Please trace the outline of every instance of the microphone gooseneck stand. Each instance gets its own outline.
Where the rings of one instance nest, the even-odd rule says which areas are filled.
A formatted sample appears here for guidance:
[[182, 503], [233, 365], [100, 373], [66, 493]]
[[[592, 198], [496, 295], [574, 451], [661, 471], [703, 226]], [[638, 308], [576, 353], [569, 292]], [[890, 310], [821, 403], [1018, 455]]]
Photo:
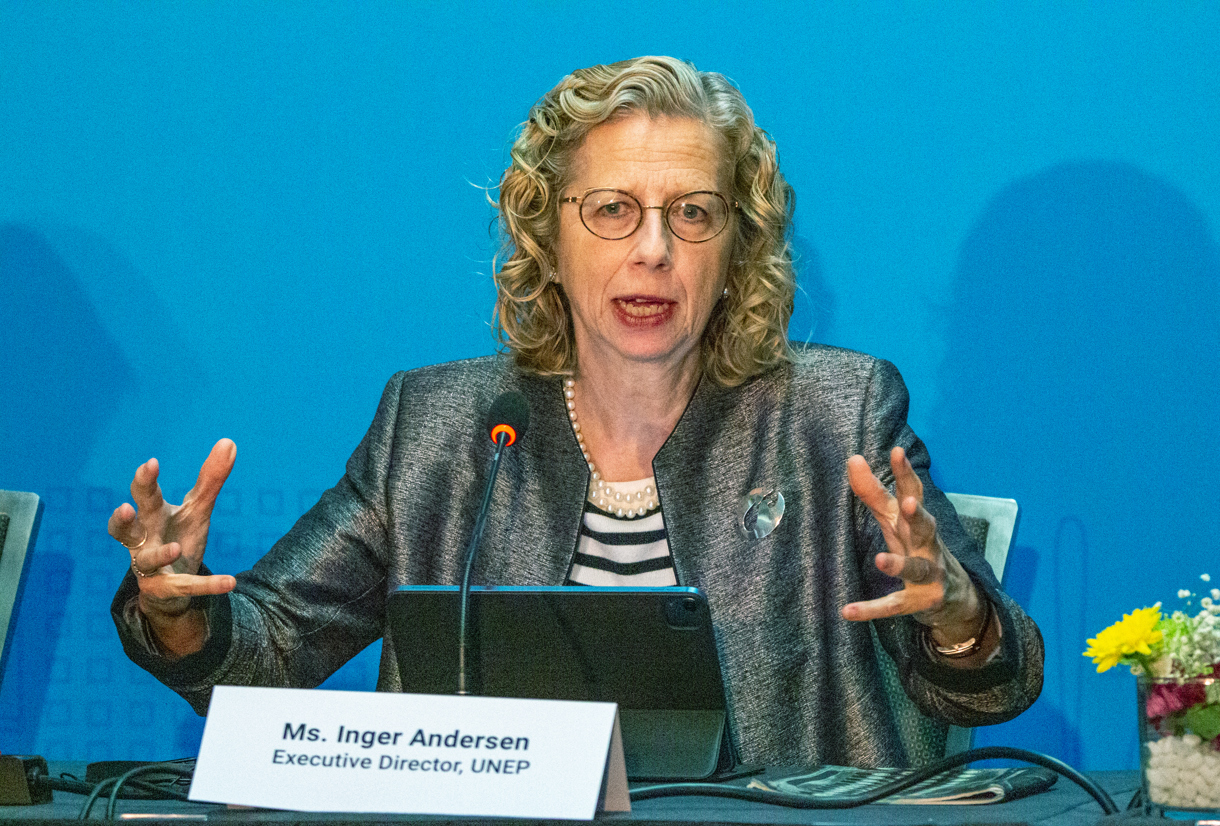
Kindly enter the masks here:
[[470, 580], [474, 561], [485, 526], [497, 474], [505, 448], [518, 442], [527, 429], [529, 421], [529, 407], [524, 395], [518, 392], [506, 392], [497, 397], [490, 409], [488, 419], [488, 433], [496, 447], [490, 466], [489, 476], [473, 531], [466, 552], [465, 564], [460, 592], [457, 695], [468, 695], [467, 680], [468, 614], [470, 591]]
[[466, 553], [466, 559], [460, 593], [459, 643], [458, 654], [458, 695], [467, 695], [466, 655], [468, 642], [468, 617], [470, 578], [476, 553], [485, 525], [495, 481], [504, 450], [508, 442], [508, 433], [502, 432], [497, 436], [496, 449], [490, 467], [490, 474], [477, 520]]

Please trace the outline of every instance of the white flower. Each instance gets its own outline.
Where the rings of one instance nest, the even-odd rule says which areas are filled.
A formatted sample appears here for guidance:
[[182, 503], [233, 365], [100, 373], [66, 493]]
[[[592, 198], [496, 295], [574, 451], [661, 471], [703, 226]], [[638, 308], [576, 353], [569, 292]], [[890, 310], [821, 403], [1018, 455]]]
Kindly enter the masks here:
[[[1220, 588], [1211, 588], [1199, 601], [1199, 608], [1191, 614], [1176, 609], [1166, 618], [1163, 613], [1157, 629], [1163, 631], [1163, 637], [1152, 653], [1156, 658], [1150, 662], [1136, 663], [1125, 661], [1127, 665], [1133, 667], [1133, 673], [1138, 673], [1141, 666], [1154, 677], [1191, 677], [1202, 674], [1210, 674], [1220, 662]], [[1178, 591], [1179, 599], [1185, 600], [1188, 608], [1191, 600], [1200, 596], [1185, 588]], [[1205, 574], [1200, 577], [1204, 582], [1210, 582], [1210, 575]], [[1153, 607], [1160, 611], [1161, 606], [1159, 602]], [[1214, 683], [1220, 692], [1220, 681]]]
[[1200, 577], [1201, 580], [1205, 582], [1210, 582], [1211, 578], [1209, 573], [1203, 573]]
[[1170, 676], [1173, 663], [1173, 657], [1167, 654], [1155, 659], [1149, 664], [1152, 676], [1156, 678], [1165, 678]]

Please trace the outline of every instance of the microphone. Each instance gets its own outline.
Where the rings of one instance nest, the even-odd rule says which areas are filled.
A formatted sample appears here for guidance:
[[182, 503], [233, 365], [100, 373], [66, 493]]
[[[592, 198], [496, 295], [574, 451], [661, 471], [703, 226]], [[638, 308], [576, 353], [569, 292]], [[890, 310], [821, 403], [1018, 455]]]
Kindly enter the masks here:
[[458, 695], [466, 695], [466, 653], [468, 642], [468, 630], [467, 621], [471, 572], [476, 554], [484, 529], [494, 486], [504, 449], [516, 443], [523, 437], [529, 422], [529, 405], [523, 394], [512, 390], [502, 394], [494, 401], [489, 411], [487, 426], [488, 435], [497, 446], [491, 461], [490, 470], [481, 505], [466, 553], [465, 565], [459, 599], [460, 603], [458, 668]]
[[519, 392], [511, 391], [500, 395], [494, 402], [489, 411], [488, 420], [488, 429], [491, 440], [499, 445], [499, 436], [503, 433], [508, 437], [503, 446], [511, 446], [525, 433], [529, 422], [529, 407], [524, 395]]

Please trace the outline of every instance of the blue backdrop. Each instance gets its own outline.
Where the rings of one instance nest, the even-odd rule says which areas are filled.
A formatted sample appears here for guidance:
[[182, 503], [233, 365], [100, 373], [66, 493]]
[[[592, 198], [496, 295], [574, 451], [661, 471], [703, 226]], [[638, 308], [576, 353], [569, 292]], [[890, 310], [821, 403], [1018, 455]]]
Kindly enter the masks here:
[[[384, 382], [394, 370], [489, 352], [493, 239], [484, 189], [499, 177], [512, 131], [535, 99], [572, 68], [644, 53], [672, 53], [733, 77], [779, 145], [784, 170], [798, 191], [797, 238], [802, 284], [792, 336], [852, 347], [894, 360], [912, 388], [912, 424], [929, 444], [943, 488], [1017, 498], [1024, 508], [1009, 588], [1041, 623], [1048, 646], [1046, 688], [1035, 708], [1014, 722], [980, 732], [978, 743], [1033, 747], [1092, 770], [1136, 765], [1133, 682], [1117, 670], [1099, 677], [1079, 654], [1087, 637], [1135, 607], [1167, 600], [1207, 570], [1219, 577], [1213, 437], [1220, 422], [1220, 164], [1220, 42], [1215, 4], [793, 4], [746, 11], [737, 4], [616, 4], [612, 13], [583, 4], [276, 4], [28, 3], [0, 2], [0, 488], [37, 490], [48, 504], [0, 696], [0, 750], [60, 757], [167, 758], [194, 753], [202, 724], [184, 703], [124, 659], [106, 611], [127, 556], [104, 532], [138, 462], [158, 456], [167, 492], [180, 497], [215, 439], [229, 435], [240, 445], [237, 467], [219, 503], [208, 560], [219, 571], [246, 567], [335, 479], [369, 421]], [[365, 652], [329, 685], [372, 688], [377, 652]]]

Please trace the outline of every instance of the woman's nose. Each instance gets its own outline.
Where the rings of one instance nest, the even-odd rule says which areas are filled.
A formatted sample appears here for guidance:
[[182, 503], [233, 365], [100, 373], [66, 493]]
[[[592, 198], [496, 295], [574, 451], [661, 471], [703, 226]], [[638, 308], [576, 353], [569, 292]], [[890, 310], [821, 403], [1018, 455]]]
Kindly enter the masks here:
[[642, 262], [655, 266], [669, 263], [674, 237], [664, 221], [664, 207], [643, 207], [644, 213], [641, 225], [636, 232], [636, 251]]

